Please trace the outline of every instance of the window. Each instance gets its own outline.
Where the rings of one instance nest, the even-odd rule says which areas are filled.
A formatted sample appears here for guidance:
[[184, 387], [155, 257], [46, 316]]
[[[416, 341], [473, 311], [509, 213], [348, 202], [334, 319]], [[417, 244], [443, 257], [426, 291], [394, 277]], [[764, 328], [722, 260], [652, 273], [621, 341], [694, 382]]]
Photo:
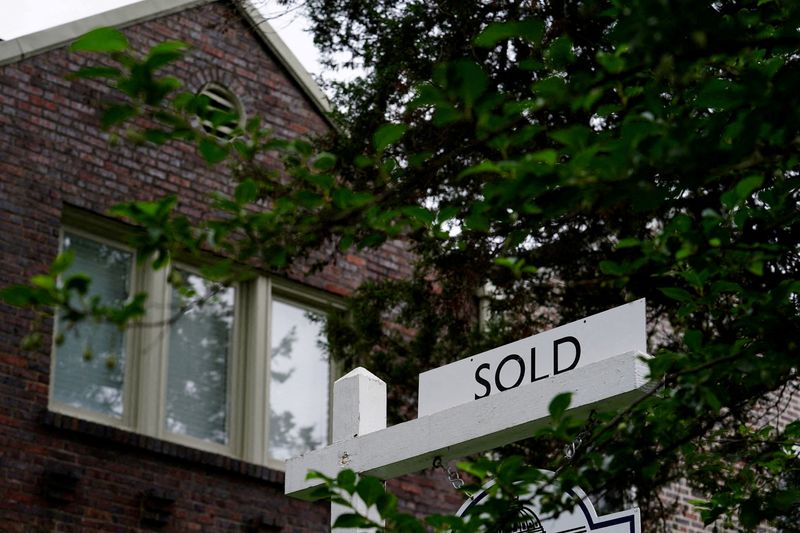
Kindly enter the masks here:
[[330, 367], [320, 346], [322, 317], [312, 310], [275, 298], [272, 302], [272, 341], [269, 396], [270, 413], [269, 434], [269, 459], [284, 460], [327, 443], [328, 427], [328, 400], [330, 393]]
[[208, 82], [197, 93], [199, 97], [204, 97], [202, 110], [198, 113], [199, 125], [207, 134], [216, 136], [220, 140], [230, 140], [237, 129], [241, 129], [244, 125], [245, 121], [244, 107], [238, 97], [224, 86], [214, 82]]
[[[112, 325], [107, 324], [99, 325], [87, 323], [82, 323], [61, 332], [64, 341], [57, 347], [53, 372], [55, 385], [52, 394], [55, 402], [78, 409], [84, 409], [105, 417], [121, 419], [123, 413], [124, 379], [127, 349], [127, 334]], [[133, 264], [133, 254], [127, 250], [69, 232], [63, 232], [62, 249], [74, 251], [76, 259], [67, 274], [84, 273], [90, 275], [93, 280], [88, 298], [98, 297], [101, 303], [110, 304], [125, 301], [130, 293]]]
[[[60, 412], [257, 463], [279, 466], [285, 459], [328, 443], [329, 434], [329, 397], [331, 389], [331, 366], [321, 345], [321, 335], [325, 312], [331, 303], [323, 296], [278, 280], [262, 277], [230, 287], [208, 281], [189, 265], [175, 264], [171, 275], [167, 268], [155, 272], [147, 265], [137, 265], [134, 252], [121, 245], [71, 228], [62, 232], [62, 248], [74, 251], [76, 259], [67, 274], [84, 273], [92, 278], [90, 297], [105, 303], [119, 302], [140, 291], [149, 293], [146, 318], [123, 331], [111, 325], [83, 323], [73, 327], [58, 319], [56, 328], [63, 341], [55, 347], [51, 375], [50, 409]], [[167, 278], [184, 280], [170, 285]]]
[[197, 275], [179, 271], [186, 287], [171, 287], [170, 320], [166, 379], [165, 429], [172, 433], [189, 436], [221, 444], [228, 444], [228, 368], [232, 346], [235, 292], [233, 288], [217, 286]]

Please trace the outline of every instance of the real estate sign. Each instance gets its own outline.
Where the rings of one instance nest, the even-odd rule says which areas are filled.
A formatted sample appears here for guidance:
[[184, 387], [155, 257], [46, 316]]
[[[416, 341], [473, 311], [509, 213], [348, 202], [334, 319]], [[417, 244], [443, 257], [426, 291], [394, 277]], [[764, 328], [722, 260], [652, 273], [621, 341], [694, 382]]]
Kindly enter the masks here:
[[539, 382], [626, 352], [646, 352], [645, 300], [641, 299], [553, 329], [420, 374], [419, 379], [419, 417], [424, 416], [525, 385]]
[[[573, 394], [570, 408], [587, 410], [601, 406], [616, 408], [628, 405], [652, 389], [646, 357], [645, 301], [639, 300], [421, 374], [419, 417], [390, 427], [386, 427], [386, 384], [365, 369], [356, 369], [335, 382], [333, 400], [333, 442], [329, 445], [286, 460], [285, 494], [304, 499], [315, 499], [314, 488], [322, 484], [321, 479], [306, 476], [310, 469], [334, 478], [342, 468], [384, 479], [390, 479], [430, 467], [435, 460], [447, 460], [493, 449], [528, 437], [549, 422], [548, 403], [558, 394], [569, 391]], [[508, 531], [537, 531], [541, 533], [582, 533], [599, 530], [603, 533], [639, 533], [638, 510], [598, 518], [587, 499], [579, 495], [574, 512], [554, 521], [536, 516], [535, 508], [519, 508], [520, 518], [526, 525], [524, 529], [514, 527]], [[332, 521], [339, 511], [332, 509]]]
[[[642, 533], [639, 508], [634, 508], [606, 515], [599, 516], [587, 495], [579, 487], [564, 493], [564, 501], [569, 509], [555, 516], [542, 514], [535, 489], [510, 504], [507, 511], [500, 518], [500, 523], [495, 525], [497, 531], [501, 533], [529, 532], [534, 533], [589, 533], [595, 531], [603, 533]], [[486, 490], [495, 482], [491, 481], [479, 492], [471, 496], [457, 512], [456, 516], [464, 516], [468, 514], [481, 514], [481, 505], [491, 498]]]

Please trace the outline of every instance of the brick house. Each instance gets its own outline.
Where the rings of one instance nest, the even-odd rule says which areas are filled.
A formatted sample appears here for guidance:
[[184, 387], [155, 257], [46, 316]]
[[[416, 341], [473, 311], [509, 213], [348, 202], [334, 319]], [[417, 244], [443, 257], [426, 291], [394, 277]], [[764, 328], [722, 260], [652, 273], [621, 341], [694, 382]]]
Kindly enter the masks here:
[[[187, 144], [173, 143], [159, 149], [112, 145], [99, 126], [97, 102], [108, 91], [101, 83], [68, 81], [64, 76], [84, 65], [88, 58], [67, 51], [68, 43], [98, 25], [122, 28], [136, 51], [168, 39], [186, 40], [193, 48], [174, 69], [190, 90], [202, 91], [221, 106], [236, 107], [241, 116], [260, 116], [280, 137], [313, 136], [328, 131], [326, 98], [267, 22], [259, 20], [251, 3], [201, 0], [148, 0], [0, 44], [0, 285], [25, 282], [32, 274], [43, 272], [60, 249], [75, 251], [75, 268], [93, 274], [95, 291], [111, 301], [143, 290], [149, 292], [148, 317], [163, 325], [118, 331], [113, 328], [83, 326], [62, 332], [50, 317], [42, 323], [47, 336], [39, 349], [24, 352], [19, 345], [37, 319], [34, 314], [0, 304], [0, 531], [172, 530], [329, 531], [329, 505], [296, 501], [283, 496], [282, 459], [328, 441], [330, 384], [335, 371], [314, 343], [320, 326], [309, 317], [337, 310], [339, 299], [368, 278], [408, 275], [408, 255], [401, 242], [390, 242], [377, 253], [341, 256], [323, 272], [308, 277], [298, 268], [283, 278], [262, 273], [256, 279], [218, 292], [204, 305], [171, 322], [166, 320], [184, 302], [166, 281], [166, 274], [139, 265], [125, 239], [131, 228], [104, 215], [114, 203], [179, 195], [181, 212], [197, 220], [204, 214], [210, 191], [232, 192], [232, 180], [220, 168], [210, 169]], [[419, 476], [391, 482], [407, 509], [421, 513], [456, 510], [461, 501], [443, 479]], [[173, 265], [202, 296], [213, 290], [190, 261]], [[54, 330], [65, 340], [56, 346]]]
[[[222, 291], [204, 308], [163, 328], [138, 328], [123, 333], [100, 328], [70, 330], [59, 347], [52, 342], [57, 325], [47, 318], [43, 325], [49, 336], [36, 351], [22, 351], [21, 341], [38, 319], [33, 313], [0, 305], [0, 531], [329, 531], [329, 505], [307, 503], [283, 497], [282, 459], [328, 440], [330, 384], [335, 372], [311, 341], [320, 331], [308, 314], [335, 312], [340, 298], [368, 279], [409, 275], [409, 255], [401, 242], [390, 242], [376, 253], [344, 255], [319, 274], [307, 276], [299, 268], [282, 277], [262, 273], [257, 279]], [[102, 295], [114, 299], [145, 289], [151, 294], [149, 317], [165, 319], [180, 301], [161, 274], [139, 266], [125, 239], [131, 228], [106, 216], [109, 207], [121, 201], [179, 195], [181, 212], [199, 220], [207, 208], [207, 195], [213, 191], [232, 192], [232, 180], [217, 168], [211, 170], [189, 146], [175, 143], [156, 149], [111, 144], [100, 129], [96, 102], [107, 91], [101, 84], [69, 81], [64, 76], [84, 65], [87, 58], [67, 52], [68, 43], [97, 25], [121, 27], [138, 51], [167, 39], [184, 40], [194, 48], [174, 69], [190, 90], [202, 91], [248, 116], [259, 116], [282, 137], [313, 136], [328, 131], [326, 98], [267, 23], [258, 19], [250, 3], [204, 0], [148, 0], [0, 44], [0, 286], [24, 282], [33, 274], [44, 271], [61, 248], [73, 249], [79, 268], [93, 273]], [[463, 501], [440, 474], [407, 477], [389, 482], [405, 509], [420, 514], [455, 511]], [[707, 532], [688, 502], [697, 496], [681, 484], [664, 491], [666, 503], [679, 502], [678, 513], [669, 524], [673, 531]], [[210, 289], [191, 262], [176, 265], [201, 294]], [[796, 401], [780, 412], [783, 424], [800, 416]]]

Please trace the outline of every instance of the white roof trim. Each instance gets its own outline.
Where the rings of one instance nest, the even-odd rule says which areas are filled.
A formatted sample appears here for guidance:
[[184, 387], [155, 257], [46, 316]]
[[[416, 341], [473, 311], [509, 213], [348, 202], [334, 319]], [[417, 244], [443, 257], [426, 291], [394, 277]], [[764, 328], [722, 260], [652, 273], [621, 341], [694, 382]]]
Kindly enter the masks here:
[[270, 50], [284, 67], [300, 85], [302, 89], [323, 114], [328, 114], [331, 110], [329, 101], [318, 85], [268, 21], [258, 10], [253, 0], [240, 0], [236, 2], [245, 16]]
[[[211, 2], [216, 0], [144, 0], [132, 4], [6, 41], [0, 41], [0, 66], [16, 62], [31, 56], [51, 50], [68, 44], [92, 29], [103, 26], [124, 27], [170, 14]], [[258, 12], [252, 0], [239, 0], [235, 2], [243, 15], [279, 62], [288, 72], [319, 111], [326, 115], [331, 110], [330, 103], [314, 80], [268, 22]]]
[[0, 42], [0, 65], [7, 64], [66, 45], [92, 29], [103, 26], [124, 27], [155, 18], [207, 3], [214, 0], [144, 0], [105, 12], [36, 32], [18, 37], [8, 41]]

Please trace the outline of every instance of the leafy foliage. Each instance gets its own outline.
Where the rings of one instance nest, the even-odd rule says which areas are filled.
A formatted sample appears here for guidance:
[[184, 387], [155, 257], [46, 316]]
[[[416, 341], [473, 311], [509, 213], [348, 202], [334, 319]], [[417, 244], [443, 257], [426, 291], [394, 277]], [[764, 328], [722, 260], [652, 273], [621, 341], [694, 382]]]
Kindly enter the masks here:
[[[143, 316], [147, 294], [142, 293], [136, 294], [120, 305], [103, 301], [99, 296], [90, 293], [91, 278], [82, 273], [66, 273], [74, 260], [74, 255], [70, 250], [58, 255], [53, 261], [47, 273], [33, 276], [29, 285], [14, 285], [0, 289], [0, 299], [8, 304], [20, 307], [31, 307], [38, 311], [36, 320], [32, 327], [32, 332], [23, 340], [23, 348], [34, 349], [40, 347], [42, 340], [42, 333], [37, 329], [42, 325], [41, 321], [52, 313], [52, 309], [57, 309], [61, 320], [67, 324], [74, 324], [90, 319], [98, 322], [109, 323], [123, 329], [129, 322]], [[63, 337], [55, 338], [56, 344], [61, 344]]]
[[[795, 114], [800, 71], [797, 55], [799, 9], [788, 2], [535, 2], [462, 3], [434, 9], [413, 2], [402, 10], [383, 3], [355, 13], [351, 1], [318, 1], [311, 4], [319, 41], [331, 51], [346, 50], [360, 57], [371, 72], [340, 93], [352, 111], [344, 117], [352, 136], [340, 141], [341, 172], [349, 181], [398, 192], [391, 200], [434, 204], [435, 223], [412, 236], [419, 256], [417, 280], [365, 288], [353, 301], [355, 322], [331, 325], [333, 351], [346, 360], [365, 354], [416, 370], [480, 351], [486, 338], [506, 341], [640, 297], [648, 298], [653, 352], [652, 375], [669, 383], [666, 394], [644, 400], [620, 416], [605, 415], [577, 463], [562, 470], [562, 478], [615, 492], [635, 487], [646, 517], [658, 514], [660, 487], [683, 478], [712, 499], [702, 510], [707, 522], [732, 512], [743, 528], [797, 509], [797, 488], [784, 485], [798, 467], [791, 428], [774, 427], [780, 403], [796, 393], [798, 330], [798, 132]], [[391, 155], [408, 164], [388, 181], [345, 159], [346, 154], [363, 152], [362, 138], [388, 117], [409, 126]], [[494, 320], [482, 336], [469, 335], [471, 320], [463, 304], [488, 281]], [[424, 343], [366, 326], [370, 315], [387, 317], [424, 336]], [[558, 426], [552, 434], [566, 439], [581, 429]], [[782, 472], [759, 466], [776, 459]]]
[[[403, 237], [417, 255], [413, 279], [364, 285], [350, 300], [352, 321], [335, 317], [327, 324], [331, 355], [345, 364], [365, 364], [390, 382], [405, 409], [394, 414], [398, 420], [413, 415], [416, 374], [422, 370], [642, 296], [648, 300], [652, 350], [651, 376], [667, 385], [619, 413], [598, 413], [589, 437], [572, 462], [558, 461], [551, 452], [586, 428], [566, 410], [566, 397], [556, 398], [550, 407], [556, 421], [527, 449], [529, 462], [559, 467], [554, 487], [578, 485], [610, 497], [634, 488], [645, 518], [664, 512], [660, 490], [683, 478], [709, 499], [698, 502], [705, 522], [738, 520], [739, 527], [752, 530], [760, 521], [795, 525], [798, 511], [798, 424], [776, 425], [782, 405], [797, 392], [797, 351], [800, 344], [799, 260], [800, 4], [779, 0], [584, 1], [403, 3], [308, 0], [318, 43], [329, 52], [348, 51], [368, 69], [364, 78], [340, 87], [342, 129], [323, 144], [276, 139], [254, 119], [227, 145], [194, 129], [191, 119], [204, 104], [159, 70], [184, 51], [178, 43], [159, 44], [140, 59], [128, 52], [125, 40], [109, 32], [81, 39], [75, 49], [106, 52], [114, 64], [89, 67], [76, 75], [105, 79], [120, 90], [121, 101], [104, 112], [103, 125], [137, 142], [191, 141], [210, 164], [230, 163], [240, 183], [233, 197], [216, 196], [212, 204], [221, 215], [195, 227], [172, 212], [176, 199], [123, 205], [114, 211], [146, 229], [137, 245], [161, 264], [177, 251], [193, 253], [208, 247], [233, 260], [217, 271], [219, 279], [239, 275], [233, 264], [256, 260], [277, 269], [322, 246], [377, 247], [390, 238]], [[54, 272], [25, 287], [4, 288], [3, 299], [18, 305], [63, 305], [68, 299]], [[347, 477], [328, 484], [361, 494], [391, 516], [395, 505], [370, 482]], [[264, 168], [257, 156], [277, 150], [285, 162], [281, 170]], [[476, 315], [483, 305], [491, 318], [478, 329]], [[508, 468], [524, 478], [525, 468]]]

